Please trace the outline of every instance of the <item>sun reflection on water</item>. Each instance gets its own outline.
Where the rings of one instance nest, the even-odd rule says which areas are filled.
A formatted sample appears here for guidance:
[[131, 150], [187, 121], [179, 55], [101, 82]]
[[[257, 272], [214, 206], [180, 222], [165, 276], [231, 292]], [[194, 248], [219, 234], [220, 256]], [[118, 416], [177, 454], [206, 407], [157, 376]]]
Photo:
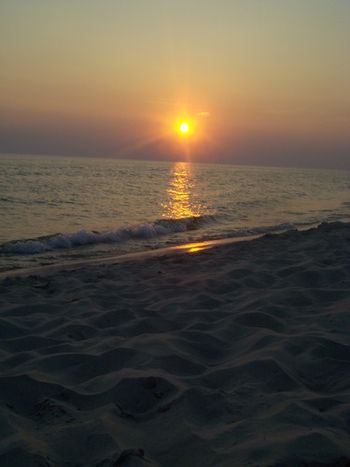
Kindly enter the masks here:
[[179, 162], [174, 164], [170, 181], [167, 191], [167, 201], [161, 204], [164, 210], [163, 217], [170, 219], [178, 219], [192, 217], [198, 217], [204, 214], [205, 208], [196, 200], [195, 189], [195, 178], [192, 172], [192, 167], [190, 163], [184, 162]]
[[194, 242], [176, 246], [172, 248], [176, 251], [181, 251], [189, 253], [195, 253], [213, 248], [216, 244], [218, 242], [212, 241], [205, 241], [201, 242]]

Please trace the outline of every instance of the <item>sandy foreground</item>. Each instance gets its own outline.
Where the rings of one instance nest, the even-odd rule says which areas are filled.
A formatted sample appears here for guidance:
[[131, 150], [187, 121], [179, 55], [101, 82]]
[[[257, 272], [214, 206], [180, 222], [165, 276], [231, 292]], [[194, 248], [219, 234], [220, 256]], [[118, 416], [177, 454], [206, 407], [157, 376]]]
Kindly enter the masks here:
[[169, 254], [119, 263], [97, 264], [2, 279], [0, 287], [0, 466], [167, 467], [304, 466], [348, 466], [350, 455], [350, 225], [338, 223], [321, 226], [309, 231], [267, 236], [253, 241], [221, 246], [185, 254]]

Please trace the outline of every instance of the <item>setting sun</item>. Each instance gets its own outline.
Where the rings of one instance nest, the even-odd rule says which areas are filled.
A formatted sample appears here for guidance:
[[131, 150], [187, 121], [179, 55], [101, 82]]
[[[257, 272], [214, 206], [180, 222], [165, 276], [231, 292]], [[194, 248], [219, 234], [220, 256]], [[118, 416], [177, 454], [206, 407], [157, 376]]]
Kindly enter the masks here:
[[190, 127], [188, 122], [181, 122], [179, 126], [179, 129], [180, 133], [185, 134], [187, 134], [189, 131]]

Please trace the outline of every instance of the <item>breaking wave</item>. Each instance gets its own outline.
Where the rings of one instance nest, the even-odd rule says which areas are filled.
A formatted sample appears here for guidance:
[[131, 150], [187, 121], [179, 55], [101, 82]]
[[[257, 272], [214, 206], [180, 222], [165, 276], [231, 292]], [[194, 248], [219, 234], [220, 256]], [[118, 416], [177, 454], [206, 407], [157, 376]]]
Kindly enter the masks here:
[[215, 216], [200, 216], [178, 219], [163, 219], [152, 222], [103, 232], [83, 230], [72, 233], [61, 233], [30, 239], [11, 241], [0, 245], [0, 253], [5, 254], [15, 254], [28, 255], [37, 254], [50, 251], [64, 249], [70, 249], [75, 247], [105, 243], [117, 243], [124, 242], [135, 239], [149, 239], [173, 233], [179, 233], [198, 229], [207, 224], [216, 220]]

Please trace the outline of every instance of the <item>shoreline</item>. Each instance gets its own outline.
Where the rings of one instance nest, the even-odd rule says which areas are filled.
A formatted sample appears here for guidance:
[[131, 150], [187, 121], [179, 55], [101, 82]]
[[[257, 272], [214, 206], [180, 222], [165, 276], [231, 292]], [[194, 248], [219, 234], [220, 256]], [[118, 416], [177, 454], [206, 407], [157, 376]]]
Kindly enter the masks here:
[[350, 222], [342, 221], [334, 221], [336, 222], [317, 223], [302, 227], [291, 229], [241, 236], [210, 240], [182, 243], [175, 245], [128, 253], [123, 253], [119, 255], [112, 255], [94, 258], [81, 259], [77, 259], [69, 261], [61, 261], [55, 264], [29, 267], [12, 269], [6, 271], [0, 271], [0, 281], [12, 277], [25, 276], [33, 274], [49, 274], [62, 269], [67, 270], [73, 270], [81, 267], [107, 264], [118, 264], [123, 262], [135, 260], [136, 261], [159, 256], [194, 253], [205, 250], [226, 245], [244, 242], [249, 242], [266, 237], [284, 235], [295, 231], [302, 232], [316, 229], [322, 225], [345, 224], [350, 224]]
[[36, 266], [29, 268], [21, 268], [0, 272], [0, 281], [10, 277], [25, 276], [35, 274], [48, 274], [52, 272], [63, 270], [72, 270], [86, 266], [96, 266], [118, 264], [128, 261], [136, 261], [154, 257], [159, 257], [168, 255], [185, 254], [206, 250], [223, 245], [252, 241], [270, 234], [261, 234], [242, 237], [233, 237], [222, 239], [186, 243], [173, 246], [157, 248], [149, 250], [127, 253], [119, 255], [108, 256], [81, 260], [63, 261], [56, 264], [40, 266]]

